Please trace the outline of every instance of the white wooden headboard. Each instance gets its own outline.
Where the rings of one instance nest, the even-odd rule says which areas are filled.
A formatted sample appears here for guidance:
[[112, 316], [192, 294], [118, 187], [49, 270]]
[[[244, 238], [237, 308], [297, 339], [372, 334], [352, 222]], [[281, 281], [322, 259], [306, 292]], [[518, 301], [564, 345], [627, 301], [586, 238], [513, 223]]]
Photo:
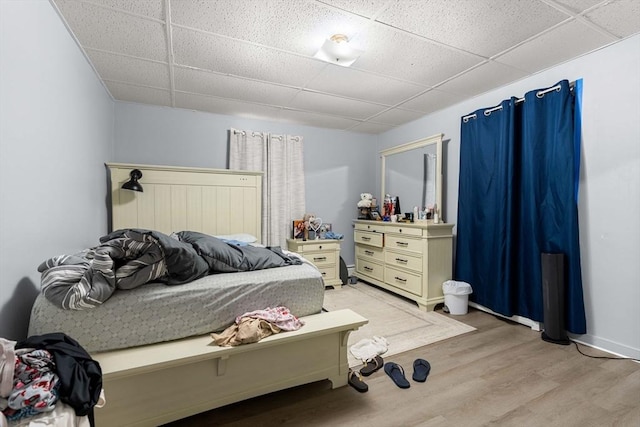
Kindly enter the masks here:
[[[111, 230], [126, 228], [138, 228], [155, 230], [168, 234], [172, 232], [186, 230], [197, 231], [212, 235], [247, 233], [261, 239], [261, 222], [262, 172], [232, 171], [231, 170], [113, 163], [106, 163], [110, 179], [111, 213]], [[134, 169], [139, 169], [143, 175], [139, 182], [145, 191], [141, 192], [121, 189], [122, 184], [130, 180], [130, 172]]]

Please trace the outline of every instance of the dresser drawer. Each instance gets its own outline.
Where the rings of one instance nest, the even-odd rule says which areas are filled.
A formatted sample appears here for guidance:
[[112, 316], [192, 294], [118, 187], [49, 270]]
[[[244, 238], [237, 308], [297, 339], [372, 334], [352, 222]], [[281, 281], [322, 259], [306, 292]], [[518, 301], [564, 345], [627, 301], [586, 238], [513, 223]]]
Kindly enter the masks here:
[[383, 282], [384, 279], [384, 268], [382, 265], [367, 261], [361, 258], [356, 258], [356, 272], [373, 278]]
[[398, 249], [422, 253], [422, 239], [410, 236], [406, 236], [391, 234], [386, 234], [386, 247], [389, 249]]
[[396, 267], [405, 268], [421, 273], [422, 271], [422, 255], [412, 255], [404, 253], [391, 251], [389, 249], [385, 254], [385, 261], [386, 265]]
[[368, 258], [383, 261], [384, 259], [384, 250], [379, 247], [370, 246], [366, 245], [356, 245], [356, 257]]
[[387, 226], [385, 232], [388, 233], [400, 234], [420, 237], [423, 235], [422, 229], [416, 228], [407, 227], [399, 225], [394, 226]]
[[318, 267], [321, 264], [335, 264], [336, 260], [336, 255], [335, 251], [330, 252], [315, 252], [314, 253], [308, 252], [303, 253], [304, 258], [308, 260]]
[[384, 233], [385, 231], [385, 226], [379, 223], [375, 222], [370, 222], [372, 223], [356, 223], [355, 226], [355, 230], [374, 232], [380, 233]]
[[335, 265], [323, 265], [317, 267], [320, 272], [321, 272], [322, 276], [325, 281], [332, 280], [336, 280], [337, 276]]
[[405, 271], [389, 267], [385, 267], [384, 272], [384, 281], [388, 284], [419, 296], [422, 296], [422, 276]]
[[355, 243], [360, 244], [358, 243], [379, 247], [383, 247], [383, 234], [357, 230], [355, 232], [354, 239]]

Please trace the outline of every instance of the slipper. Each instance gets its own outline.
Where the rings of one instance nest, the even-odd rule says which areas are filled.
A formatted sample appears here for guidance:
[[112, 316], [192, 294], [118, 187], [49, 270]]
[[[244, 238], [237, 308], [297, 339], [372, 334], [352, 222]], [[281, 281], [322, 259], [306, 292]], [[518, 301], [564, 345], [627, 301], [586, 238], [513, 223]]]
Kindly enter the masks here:
[[431, 370], [431, 366], [429, 362], [423, 359], [416, 359], [413, 364], [414, 372], [412, 377], [414, 381], [421, 382], [425, 382]]
[[374, 358], [368, 361], [367, 362], [365, 366], [360, 370], [360, 373], [364, 376], [369, 376], [378, 370], [383, 367], [384, 363], [383, 358], [379, 356], [375, 356]]
[[399, 365], [393, 362], [389, 362], [384, 365], [384, 370], [387, 374], [394, 382], [398, 387], [403, 388], [409, 388], [410, 384], [405, 377], [403, 368]]
[[360, 373], [356, 371], [349, 369], [348, 380], [348, 384], [350, 385], [359, 392], [363, 393], [368, 391], [368, 385], [362, 381], [362, 377]]

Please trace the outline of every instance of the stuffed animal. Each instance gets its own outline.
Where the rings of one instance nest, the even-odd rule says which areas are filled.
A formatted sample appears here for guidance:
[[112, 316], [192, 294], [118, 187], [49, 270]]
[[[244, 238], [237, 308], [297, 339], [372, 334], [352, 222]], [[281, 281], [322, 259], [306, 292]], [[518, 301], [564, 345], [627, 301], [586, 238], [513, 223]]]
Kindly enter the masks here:
[[372, 205], [372, 201], [373, 197], [372, 194], [368, 193], [361, 193], [360, 198], [361, 196], [361, 200], [358, 201], [357, 206], [360, 208], [370, 208]]

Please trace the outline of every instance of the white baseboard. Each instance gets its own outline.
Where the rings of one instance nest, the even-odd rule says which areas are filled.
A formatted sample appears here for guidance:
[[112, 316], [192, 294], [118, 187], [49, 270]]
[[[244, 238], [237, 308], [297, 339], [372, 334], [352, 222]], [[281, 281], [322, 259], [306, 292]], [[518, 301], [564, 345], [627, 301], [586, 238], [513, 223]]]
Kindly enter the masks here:
[[522, 316], [505, 316], [501, 314], [497, 313], [490, 309], [474, 302], [468, 302], [469, 306], [473, 307], [486, 312], [521, 324], [529, 327], [535, 331], [541, 331], [541, 323], [527, 318]]
[[[635, 348], [605, 339], [586, 334], [584, 335], [576, 335], [568, 333], [568, 336], [571, 340], [583, 345], [607, 352], [619, 357], [629, 358], [633, 359], [640, 360], [640, 349]], [[495, 312], [488, 308], [473, 302], [468, 302], [470, 306], [505, 319], [513, 321], [529, 327], [535, 331], [541, 331], [543, 328], [543, 323], [539, 322], [520, 316], [514, 316], [508, 317]]]

